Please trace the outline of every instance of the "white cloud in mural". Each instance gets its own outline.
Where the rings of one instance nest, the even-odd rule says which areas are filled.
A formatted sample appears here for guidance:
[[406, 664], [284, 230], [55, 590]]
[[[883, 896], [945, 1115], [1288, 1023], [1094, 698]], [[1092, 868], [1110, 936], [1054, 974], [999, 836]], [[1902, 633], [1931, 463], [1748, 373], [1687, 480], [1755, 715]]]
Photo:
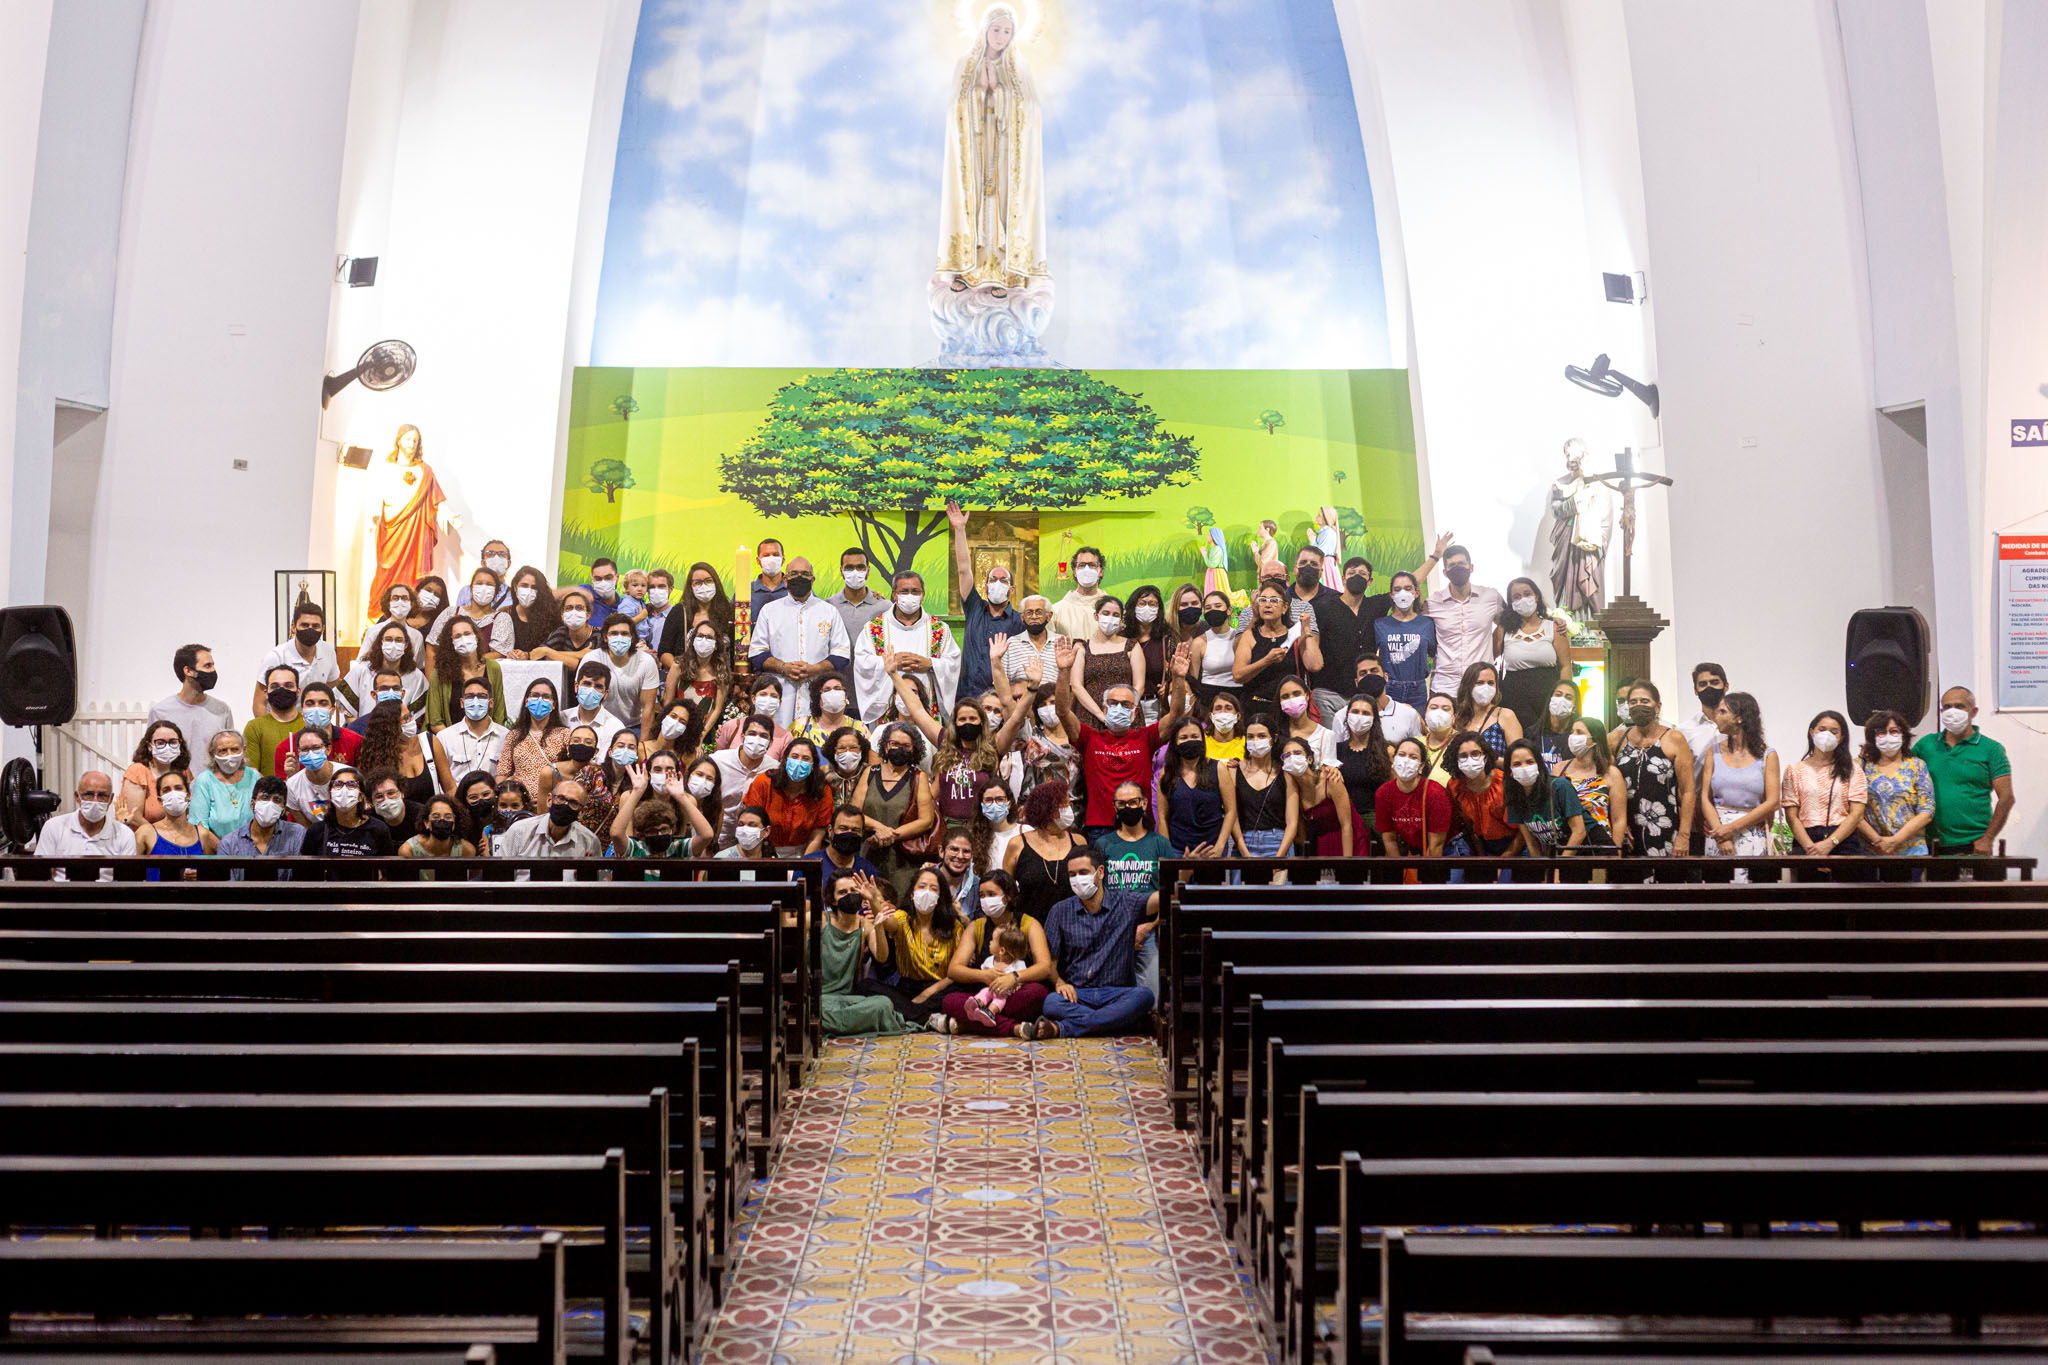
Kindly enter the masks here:
[[[926, 0], [669, 0], [643, 15], [620, 145], [593, 357], [601, 364], [917, 364], [936, 351], [923, 297], [935, 250], [939, 164], [949, 75], [957, 58]], [[1389, 362], [1369, 189], [1335, 21], [1311, 0], [1213, 0], [1201, 6], [1134, 0], [1108, 13], [1081, 5], [1065, 11], [1055, 60], [1037, 72], [1048, 125], [1049, 257], [1059, 297], [1047, 345], [1063, 361], [1100, 367], [1372, 367]]]

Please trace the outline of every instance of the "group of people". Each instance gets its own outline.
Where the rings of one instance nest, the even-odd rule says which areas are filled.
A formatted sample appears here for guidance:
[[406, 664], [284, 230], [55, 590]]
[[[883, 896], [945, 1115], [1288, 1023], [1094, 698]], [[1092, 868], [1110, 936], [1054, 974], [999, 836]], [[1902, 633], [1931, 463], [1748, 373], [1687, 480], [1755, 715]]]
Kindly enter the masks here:
[[[950, 508], [962, 634], [928, 610], [922, 576], [899, 570], [881, 591], [859, 547], [838, 556], [839, 591], [821, 597], [813, 560], [762, 540], [756, 576], [736, 601], [709, 563], [640, 572], [598, 559], [585, 582], [558, 586], [495, 540], [457, 591], [437, 575], [387, 589], [352, 667], [341, 669], [321, 608], [305, 601], [254, 683], [252, 719], [237, 730], [206, 646], [175, 652], [176, 692], [157, 703], [126, 771], [82, 775], [75, 808], [44, 824], [38, 854], [816, 858], [833, 886], [827, 970], [853, 1027], [1106, 1030], [1149, 1008], [1159, 861], [1167, 856], [1552, 855], [1584, 849], [1656, 856], [1766, 853], [1780, 825], [1803, 852], [1893, 857], [1991, 850], [2014, 800], [2004, 750], [1978, 730], [1968, 688], [1943, 693], [1939, 733], [1916, 739], [1903, 716], [1871, 715], [1856, 753], [1848, 719], [1823, 710], [1791, 761], [1767, 746], [1758, 705], [1711, 662], [1692, 670], [1697, 712], [1672, 722], [1647, 678], [1617, 689], [1615, 731], [1588, 713], [1573, 677], [1568, 628], [1528, 577], [1500, 592], [1473, 582], [1472, 556], [1447, 535], [1375, 593], [1376, 567], [1359, 555], [1332, 569], [1314, 541], [1297, 549], [1291, 573], [1271, 558], [1241, 612], [1222, 590], [1145, 585], [1120, 598], [1103, 591], [1104, 554], [1085, 545], [1070, 556], [1074, 586], [1057, 600], [1016, 591], [1007, 566], [975, 574], [963, 511]], [[507, 698], [503, 660], [558, 661], [567, 689], [542, 676]]]

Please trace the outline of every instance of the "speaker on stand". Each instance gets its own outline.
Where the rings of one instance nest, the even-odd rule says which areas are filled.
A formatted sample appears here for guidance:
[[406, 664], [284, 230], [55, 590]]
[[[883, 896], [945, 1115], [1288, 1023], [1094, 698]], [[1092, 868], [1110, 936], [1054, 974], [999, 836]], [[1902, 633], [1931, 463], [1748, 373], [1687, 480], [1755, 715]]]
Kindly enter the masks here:
[[15, 759], [0, 768], [0, 850], [30, 848], [44, 820], [60, 806], [62, 797], [41, 789], [41, 726], [65, 724], [76, 714], [76, 640], [67, 611], [56, 605], [0, 608], [0, 724], [30, 728], [38, 760]]
[[1931, 633], [1922, 614], [1912, 607], [1888, 607], [1855, 611], [1848, 624], [1845, 648], [1846, 713], [1853, 724], [1862, 728], [1873, 711], [1883, 709], [1899, 713], [1910, 727], [1918, 727], [1929, 709], [1931, 678]]

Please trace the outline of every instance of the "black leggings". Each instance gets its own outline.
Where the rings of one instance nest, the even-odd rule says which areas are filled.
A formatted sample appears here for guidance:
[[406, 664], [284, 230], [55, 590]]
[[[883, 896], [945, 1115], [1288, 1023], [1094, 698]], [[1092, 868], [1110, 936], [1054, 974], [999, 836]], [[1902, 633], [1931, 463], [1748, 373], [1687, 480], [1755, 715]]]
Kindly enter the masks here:
[[940, 1002], [947, 992], [942, 991], [932, 995], [923, 1003], [916, 1002], [915, 996], [925, 990], [931, 982], [905, 980], [898, 986], [870, 977], [856, 982], [856, 994], [881, 996], [891, 1000], [906, 1021], [915, 1024], [922, 1024], [940, 1008]]

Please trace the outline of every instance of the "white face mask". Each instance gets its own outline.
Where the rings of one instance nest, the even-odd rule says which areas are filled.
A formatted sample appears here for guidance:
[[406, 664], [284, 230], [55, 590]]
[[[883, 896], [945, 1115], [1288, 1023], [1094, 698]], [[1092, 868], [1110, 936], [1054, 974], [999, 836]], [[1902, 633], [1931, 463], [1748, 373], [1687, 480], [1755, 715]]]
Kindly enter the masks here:
[[765, 835], [765, 830], [755, 826], [740, 825], [735, 829], [735, 839], [740, 848], [751, 851], [760, 845]]
[[658, 793], [665, 793], [670, 782], [671, 774], [665, 770], [656, 770], [649, 775], [649, 784], [652, 790]]
[[853, 772], [861, 765], [862, 755], [856, 750], [839, 752], [834, 757], [835, 764], [844, 772]]
[[1551, 715], [1560, 718], [1573, 714], [1575, 708], [1573, 702], [1570, 698], [1562, 696], [1553, 696], [1548, 703], [1548, 708]]
[[992, 918], [1000, 916], [1006, 910], [1006, 900], [1000, 895], [981, 897], [979, 901], [980, 907], [985, 915]]
[[83, 799], [79, 803], [78, 812], [82, 820], [88, 823], [98, 823], [106, 818], [111, 804], [105, 800]]
[[360, 792], [350, 788], [334, 788], [330, 790], [330, 802], [337, 810], [348, 811], [356, 808], [360, 800]]
[[617, 579], [600, 581], [592, 579], [592, 586], [598, 596], [608, 601], [616, 598], [617, 592]]
[[283, 816], [283, 808], [281, 804], [273, 800], [256, 801], [253, 806], [253, 815], [256, 823], [265, 827], [275, 826]]
[[1271, 740], [1264, 738], [1246, 738], [1245, 743], [1245, 751], [1247, 755], [1254, 757], [1265, 757], [1271, 752]]
[[688, 792], [692, 797], [701, 800], [711, 795], [715, 784], [711, 778], [699, 774], [691, 776], [688, 780], [686, 786]]
[[1416, 599], [1416, 593], [1406, 589], [1398, 589], [1391, 594], [1394, 605], [1398, 610], [1406, 611], [1412, 608]]
[[778, 711], [780, 703], [779, 697], [774, 694], [763, 694], [756, 697], [754, 704], [754, 713], [761, 715], [773, 715]]
[[671, 589], [664, 587], [651, 587], [648, 592], [647, 600], [650, 605], [659, 608], [668, 605]]
[[1880, 753], [1888, 756], [1897, 754], [1903, 748], [1903, 736], [1896, 733], [1886, 733], [1875, 737], [1873, 744]]
[[418, 727], [417, 722], [408, 713], [401, 721], [400, 727], [402, 735], [408, 738], [417, 737]]
[[1297, 752], [1291, 752], [1282, 759], [1282, 770], [1291, 775], [1299, 775], [1306, 772], [1309, 765], [1306, 757]]
[[1050, 726], [1056, 723], [1058, 718], [1058, 713], [1056, 705], [1051, 703], [1047, 703], [1037, 707], [1036, 712], [1039, 722], [1043, 725]]
[[441, 604], [440, 596], [430, 591], [419, 594], [419, 604], [422, 610], [429, 613], [436, 611]]
[[561, 616], [562, 624], [571, 629], [581, 628], [588, 620], [588, 613], [580, 609], [570, 609], [562, 612]]
[[160, 798], [161, 804], [167, 815], [173, 818], [181, 817], [189, 810], [190, 798], [186, 792], [173, 791], [164, 793]]
[[515, 600], [520, 607], [531, 607], [537, 599], [537, 589], [530, 586], [521, 586], [515, 589]]
[[1007, 580], [998, 580], [992, 579], [987, 583], [984, 593], [986, 600], [995, 605], [1002, 605], [1008, 601], [1011, 589], [1011, 583]]
[[692, 586], [691, 591], [696, 600], [707, 603], [713, 599], [717, 590], [715, 583], [701, 582]]
[[1402, 755], [1393, 759], [1392, 767], [1397, 778], [1403, 780], [1413, 780], [1420, 774], [1422, 765], [1420, 760], [1411, 755]]
[[405, 642], [397, 640], [385, 640], [381, 646], [381, 653], [387, 662], [396, 662], [404, 655], [406, 648]]
[[509, 558], [502, 555], [486, 557], [485, 562], [486, 567], [501, 575], [509, 570], [510, 564]]
[[820, 706], [825, 713], [833, 715], [843, 714], [847, 708], [846, 693], [841, 689], [836, 688], [820, 692]]
[[411, 598], [395, 597], [390, 600], [390, 617], [395, 620], [402, 619], [410, 615], [412, 608]]
[[903, 592], [896, 595], [897, 608], [905, 615], [915, 615], [921, 611], [923, 595], [919, 593]]
[[742, 741], [741, 747], [746, 756], [753, 759], [758, 759], [768, 750], [770, 743], [768, 738], [757, 733], [747, 735]]
[[1070, 877], [1070, 888], [1076, 897], [1085, 900], [1092, 898], [1097, 891], [1097, 878], [1092, 874], [1075, 874]]
[[173, 743], [160, 743], [152, 743], [151, 752], [157, 762], [165, 764], [172, 764], [179, 758], [180, 746]]
[[466, 657], [476, 654], [478, 650], [478, 639], [474, 634], [454, 637], [451, 643], [455, 653]]
[[759, 560], [762, 574], [771, 576], [781, 573], [783, 565], [783, 557], [779, 555], [766, 555]]
[[703, 636], [693, 637], [692, 648], [699, 657], [707, 658], [715, 651], [718, 642], [715, 637]]
[[867, 569], [849, 569], [842, 572], [842, 577], [846, 588], [857, 590], [864, 589], [867, 578]]
[[376, 813], [380, 818], [390, 821], [402, 817], [405, 812], [405, 801], [400, 796], [378, 800], [374, 807]]
[[664, 717], [660, 724], [660, 732], [663, 738], [673, 740], [681, 736], [687, 728], [683, 719], [672, 715]]
[[1121, 616], [1106, 613], [1098, 616], [1098, 628], [1103, 635], [1113, 638], [1121, 633], [1122, 625]]
[[240, 771], [245, 761], [244, 755], [240, 753], [218, 755], [215, 760], [215, 764], [218, 770], [227, 774], [232, 775]]
[[1519, 615], [1526, 616], [1533, 615], [1537, 609], [1537, 599], [1529, 596], [1524, 596], [1515, 598], [1511, 605]]
[[1837, 747], [1839, 743], [1839, 738], [1833, 731], [1815, 731], [1810, 738], [1814, 750], [1823, 755], [1832, 753]]
[[1939, 720], [1943, 730], [1952, 735], [1959, 735], [1965, 732], [1970, 724], [1970, 714], [1964, 707], [1946, 707], [1939, 712]]
[[915, 909], [922, 913], [930, 913], [935, 909], [939, 899], [938, 891], [928, 888], [917, 888], [912, 895], [912, 903]]
[[1134, 614], [1137, 620], [1141, 623], [1149, 624], [1157, 620], [1159, 615], [1159, 608], [1148, 602], [1138, 605], [1134, 610]]
[[1426, 712], [1425, 723], [1430, 730], [1437, 731], [1448, 729], [1452, 722], [1452, 711], [1438, 707], [1430, 709]]
[[1370, 733], [1374, 719], [1372, 715], [1353, 712], [1346, 715], [1346, 723], [1351, 735], [1363, 736]]
[[1533, 787], [1537, 781], [1540, 769], [1535, 765], [1527, 764], [1517, 764], [1512, 769], [1512, 774], [1516, 781], [1525, 787]]
[[1491, 704], [1497, 694], [1495, 685], [1482, 683], [1475, 686], [1472, 692], [1472, 697], [1475, 703], [1481, 706], [1487, 706]]
[[1583, 733], [1573, 733], [1567, 737], [1567, 746], [1570, 752], [1575, 756], [1585, 753], [1590, 744], [1590, 736]]
[[1075, 570], [1075, 577], [1077, 584], [1083, 588], [1093, 588], [1099, 581], [1101, 577], [1101, 570], [1094, 566], [1078, 566]]
[[1063, 808], [1056, 814], [1056, 822], [1061, 829], [1071, 830], [1076, 822], [1076, 816], [1072, 808]]
[[1217, 713], [1212, 716], [1211, 725], [1216, 734], [1227, 736], [1234, 732], [1237, 721], [1236, 713]]
[[1484, 757], [1477, 755], [1468, 755], [1458, 760], [1458, 768], [1463, 775], [1470, 779], [1475, 779], [1481, 776], [1486, 770], [1486, 761]]

